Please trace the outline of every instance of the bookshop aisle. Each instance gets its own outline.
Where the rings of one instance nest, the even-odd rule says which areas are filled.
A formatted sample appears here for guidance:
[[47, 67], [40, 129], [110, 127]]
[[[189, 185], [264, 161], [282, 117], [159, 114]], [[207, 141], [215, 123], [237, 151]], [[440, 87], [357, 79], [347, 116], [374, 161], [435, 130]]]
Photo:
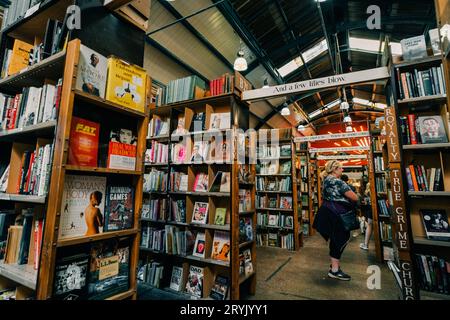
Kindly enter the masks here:
[[[392, 273], [386, 265], [378, 262], [375, 255], [374, 246], [374, 241], [371, 241], [368, 251], [361, 250], [359, 245], [363, 240], [364, 235], [359, 235], [351, 239], [342, 257], [341, 263], [343, 271], [352, 277], [352, 281], [339, 281], [327, 277], [329, 262], [328, 247], [324, 240], [318, 233], [304, 240], [304, 247], [299, 251], [290, 251], [277, 248], [263, 247], [257, 248], [257, 263], [258, 277], [256, 295], [245, 297], [249, 299], [262, 300], [388, 300], [397, 300], [399, 291]], [[372, 273], [367, 273], [368, 266], [378, 266], [381, 271], [381, 289], [370, 290], [367, 286], [367, 281]]]

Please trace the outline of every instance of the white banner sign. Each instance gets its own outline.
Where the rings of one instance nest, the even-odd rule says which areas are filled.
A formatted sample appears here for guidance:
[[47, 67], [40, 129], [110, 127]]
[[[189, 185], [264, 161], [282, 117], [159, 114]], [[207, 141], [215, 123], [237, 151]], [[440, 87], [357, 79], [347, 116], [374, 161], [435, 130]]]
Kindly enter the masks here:
[[299, 137], [294, 138], [294, 142], [310, 142], [328, 140], [345, 139], [356, 138], [365, 137], [369, 137], [370, 133], [367, 131], [360, 131], [362, 132], [341, 133], [332, 134], [320, 135], [309, 136]]
[[303, 81], [264, 88], [244, 91], [242, 94], [242, 100], [246, 101], [253, 100], [258, 100], [290, 94], [294, 94], [316, 90], [318, 91], [329, 88], [340, 87], [345, 85], [363, 83], [369, 83], [390, 78], [388, 67], [381, 67], [372, 69], [331, 76]]
[[333, 152], [337, 152], [356, 151], [366, 151], [370, 150], [370, 147], [366, 146], [355, 146], [351, 147], [341, 147], [321, 148], [310, 148], [309, 151], [311, 153], [318, 153]]
[[345, 159], [343, 160], [350, 159], [367, 159], [367, 155], [321, 155], [317, 156], [318, 161], [319, 160], [334, 160]]

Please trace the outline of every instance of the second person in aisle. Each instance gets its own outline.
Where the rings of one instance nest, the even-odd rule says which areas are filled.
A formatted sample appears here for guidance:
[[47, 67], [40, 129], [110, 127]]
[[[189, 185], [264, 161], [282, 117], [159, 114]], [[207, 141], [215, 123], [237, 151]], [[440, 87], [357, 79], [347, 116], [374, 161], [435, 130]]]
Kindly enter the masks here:
[[352, 280], [350, 276], [343, 272], [340, 266], [340, 260], [343, 252], [350, 238], [350, 232], [345, 229], [339, 215], [355, 209], [356, 204], [358, 200], [358, 196], [352, 190], [341, 178], [343, 171], [342, 165], [338, 160], [327, 161], [324, 172], [322, 173], [323, 185], [322, 193], [323, 197], [323, 202], [314, 220], [313, 226], [324, 238], [329, 244], [331, 264], [330, 269], [328, 273], [328, 277], [346, 281]]

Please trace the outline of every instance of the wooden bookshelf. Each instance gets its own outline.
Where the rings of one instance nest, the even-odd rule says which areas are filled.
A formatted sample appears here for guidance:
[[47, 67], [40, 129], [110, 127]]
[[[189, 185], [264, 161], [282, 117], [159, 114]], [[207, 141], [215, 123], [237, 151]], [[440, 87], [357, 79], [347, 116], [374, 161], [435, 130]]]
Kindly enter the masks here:
[[47, 197], [45, 196], [38, 196], [26, 195], [16, 194], [0, 193], [0, 201], [9, 201], [25, 203], [38, 204], [45, 204]]
[[137, 171], [125, 170], [112, 169], [96, 167], [86, 167], [82, 166], [66, 165], [65, 167], [66, 171], [80, 172], [95, 173], [110, 174], [131, 175], [139, 176], [142, 175], [142, 171], [138, 170]]
[[[230, 299], [239, 299], [239, 284], [238, 265], [230, 266], [235, 260], [238, 264], [239, 246], [238, 240], [239, 236], [238, 191], [240, 187], [250, 191], [255, 186], [251, 182], [245, 185], [238, 183], [238, 163], [235, 153], [227, 161], [218, 163], [204, 159], [200, 162], [190, 162], [194, 143], [201, 137], [208, 142], [209, 137], [220, 135], [224, 139], [228, 136], [232, 138], [233, 142], [237, 142], [235, 128], [248, 129], [248, 119], [249, 115], [248, 104], [241, 102], [238, 95], [231, 93], [218, 96], [208, 97], [151, 108], [150, 113], [151, 118], [165, 121], [169, 120], [169, 132], [172, 134], [153, 137], [148, 137], [148, 147], [154, 140], [169, 146], [169, 162], [162, 166], [150, 164], [144, 169], [164, 170], [169, 182], [171, 172], [181, 172], [187, 175], [188, 184], [187, 191], [172, 191], [172, 186], [168, 185], [167, 192], [149, 192], [144, 195], [148, 202], [160, 199], [167, 199], [168, 206], [164, 216], [169, 217], [173, 213], [170, 208], [172, 201], [184, 201], [185, 215], [185, 221], [155, 220], [141, 217], [142, 230], [148, 227], [159, 230], [164, 229], [167, 224], [176, 227], [181, 231], [200, 232], [205, 233], [205, 258], [194, 256], [192, 251], [185, 255], [168, 253], [148, 248], [144, 245], [140, 247], [142, 261], [159, 261], [164, 267], [165, 278], [161, 281], [161, 288], [169, 287], [171, 274], [173, 266], [182, 266], [185, 273], [185, 281], [188, 275], [190, 266], [204, 267], [204, 284], [202, 294], [202, 299], [208, 299], [216, 274], [225, 275], [229, 280]], [[198, 173], [205, 173], [208, 177], [208, 191], [211, 186], [218, 171], [231, 173], [230, 192], [203, 192], [193, 191], [194, 184]], [[211, 258], [215, 232], [229, 232], [231, 250], [230, 261], [223, 261]], [[229, 113], [231, 118], [230, 128], [215, 130], [207, 130], [211, 113]], [[207, 224], [202, 224], [191, 223], [195, 202], [207, 202], [209, 206]], [[184, 141], [187, 155], [184, 161], [176, 162], [171, 157], [172, 150], [179, 141]], [[205, 130], [193, 132], [190, 130], [194, 115], [201, 112], [205, 114]], [[214, 225], [216, 208], [225, 208], [227, 217], [224, 225]], [[185, 117], [184, 127], [185, 131], [181, 134], [176, 133], [179, 115]], [[188, 299], [192, 297], [184, 292], [177, 292], [182, 297]], [[186, 281], [181, 286], [185, 292]]]
[[31, 139], [35, 139], [39, 137], [53, 137], [56, 125], [56, 121], [54, 120], [29, 126], [22, 128], [18, 128], [10, 130], [0, 131], [0, 139], [3, 141], [23, 141]]
[[71, 246], [88, 243], [109, 239], [115, 238], [119, 238], [127, 236], [134, 235], [132, 236], [139, 234], [139, 230], [135, 229], [130, 229], [128, 230], [116, 231], [106, 232], [99, 234], [91, 236], [85, 237], [85, 236], [67, 239], [62, 240], [58, 240], [57, 245], [58, 248]]
[[36, 290], [37, 278], [37, 270], [34, 269], [33, 266], [27, 264], [23, 265], [11, 264], [5, 264], [3, 260], [0, 263], [0, 276], [4, 277], [26, 287], [33, 290]]
[[450, 143], [434, 143], [432, 144], [423, 144], [407, 145], [403, 145], [403, 150], [418, 150], [418, 151], [426, 149], [446, 149], [450, 148]]

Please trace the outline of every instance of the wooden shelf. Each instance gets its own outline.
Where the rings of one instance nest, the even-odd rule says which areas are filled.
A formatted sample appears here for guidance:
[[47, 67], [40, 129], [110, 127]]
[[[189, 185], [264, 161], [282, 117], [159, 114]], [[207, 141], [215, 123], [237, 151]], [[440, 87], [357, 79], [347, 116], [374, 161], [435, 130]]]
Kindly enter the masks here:
[[25, 139], [30, 143], [30, 138], [45, 137], [50, 137], [54, 136], [55, 129], [56, 125], [56, 120], [53, 120], [29, 126], [22, 128], [11, 129], [11, 130], [0, 131], [0, 140], [15, 141], [19, 139]]
[[439, 54], [439, 56], [429, 56], [425, 58], [415, 60], [411, 61], [405, 61], [398, 63], [394, 65], [397, 68], [401, 68], [413, 66], [417, 66], [425, 64], [433, 64], [435, 65], [437, 63], [442, 62], [442, 58]]
[[4, 264], [3, 259], [0, 263], [0, 276], [4, 277], [28, 288], [36, 291], [37, 275], [37, 270], [34, 270], [34, 266], [30, 265]]
[[292, 160], [292, 156], [281, 156], [277, 157], [270, 157], [258, 158], [258, 161], [263, 162], [277, 160]]
[[422, 237], [414, 237], [414, 243], [416, 244], [432, 246], [445, 247], [450, 247], [450, 241], [445, 241], [433, 240]]
[[291, 174], [287, 173], [289, 174], [256, 174], [256, 176], [268, 176], [266, 177], [276, 176], [274, 177], [280, 176], [284, 177], [285, 176], [291, 176]]
[[385, 171], [375, 171], [375, 174], [384, 174], [387, 172]]
[[293, 209], [289, 209], [273, 208], [256, 208], [256, 211], [276, 211], [289, 212], [293, 212]]
[[292, 194], [292, 191], [263, 191], [257, 190], [256, 193], [263, 193], [278, 194], [278, 193], [283, 194]]
[[143, 191], [144, 194], [150, 194], [159, 195], [166, 196], [168, 195], [167, 191]]
[[414, 150], [433, 149], [441, 149], [439, 148], [445, 149], [450, 148], [450, 143], [431, 143], [429, 144], [423, 144], [407, 145], [403, 145], [403, 149], [406, 150]]
[[106, 232], [99, 234], [91, 236], [86, 236], [60, 240], [57, 241], [57, 247], [63, 247], [92, 242], [115, 238], [118, 238], [126, 236], [135, 235], [139, 234], [139, 229], [131, 229], [127, 230], [115, 231], [110, 232]]
[[407, 99], [399, 100], [398, 99], [398, 103], [399, 105], [408, 104], [414, 104], [433, 103], [446, 103], [447, 99], [447, 95], [430, 95], [432, 96], [416, 97]]
[[167, 163], [144, 163], [145, 166], [150, 167], [167, 167], [170, 165]]
[[0, 193], [0, 201], [10, 201], [27, 203], [44, 204], [45, 204], [47, 196], [42, 196], [26, 195], [14, 194]]
[[63, 75], [66, 51], [62, 51], [34, 65], [26, 68], [16, 74], [7, 77], [0, 80], [0, 90], [8, 92], [21, 92], [24, 87], [38, 86], [42, 86], [45, 79], [50, 79], [57, 80], [58, 78], [62, 78]]
[[252, 241], [249, 241], [242, 243], [239, 244], [239, 249], [240, 249], [250, 246], [256, 242], [254, 240], [250, 240]]
[[450, 196], [450, 192], [446, 191], [431, 191], [433, 192], [427, 191], [408, 191], [408, 196], [412, 196], [412, 197], [416, 196], [420, 196], [422, 197], [426, 196], [435, 197], [448, 197]]
[[167, 221], [163, 220], [156, 220], [148, 218], [141, 218], [141, 221], [156, 223], [164, 223], [162, 224], [168, 223]]
[[147, 140], [151, 141], [154, 140], [160, 140], [167, 141], [165, 140], [169, 141], [170, 139], [170, 135], [162, 135], [164, 136], [159, 136], [147, 137]]
[[253, 272], [247, 275], [243, 275], [239, 276], [239, 285], [241, 285], [241, 284], [255, 275], [256, 275], [256, 272]]
[[230, 128], [228, 129], [213, 129], [201, 131], [188, 132], [176, 134], [172, 134], [171, 137], [172, 142], [173, 140], [178, 141], [180, 138], [188, 136], [204, 135], [209, 136], [209, 135], [222, 134], [222, 135], [232, 131], [232, 129]]
[[264, 229], [273, 229], [288, 230], [292, 230], [293, 232], [293, 228], [277, 226], [261, 225], [257, 225], [257, 228]]
[[225, 267], [229, 267], [230, 265], [230, 263], [226, 261], [224, 261], [208, 258], [202, 258], [191, 255], [189, 255], [184, 258], [195, 261], [197, 261], [209, 264], [217, 265]]
[[114, 111], [122, 113], [127, 115], [136, 117], [141, 118], [145, 118], [146, 114], [142, 112], [137, 111], [133, 109], [129, 108], [123, 106], [92, 95], [83, 92], [78, 90], [74, 90], [75, 97], [80, 100], [87, 103], [91, 104]]
[[206, 103], [215, 101], [216, 100], [223, 100], [229, 98], [233, 96], [238, 97], [233, 93], [227, 93], [219, 95], [205, 97], [198, 99], [190, 100], [186, 100], [164, 105], [160, 107], [151, 110], [155, 110], [160, 109], [160, 110], [178, 107], [183, 107], [187, 105], [191, 106], [197, 104], [201, 105]]
[[239, 215], [248, 215], [253, 214], [256, 212], [254, 211], [245, 211], [243, 212], [239, 212]]
[[223, 225], [225, 226], [210, 224], [199, 224], [192, 223], [188, 224], [189, 227], [198, 228], [215, 230], [224, 231], [230, 231], [230, 225]]
[[[420, 294], [421, 300], [450, 300], [450, 295], [448, 294], [437, 293], [429, 291], [424, 290], [420, 290]], [[424, 298], [426, 299], [423, 299]]]
[[238, 184], [241, 186], [250, 186], [250, 187], [255, 185], [255, 183], [251, 182], [239, 182]]
[[392, 216], [382, 215], [378, 215], [378, 218], [386, 219], [390, 219], [391, 217]]
[[118, 294], [111, 297], [104, 299], [107, 300], [124, 300], [132, 296], [137, 292], [134, 290], [128, 290], [128, 291], [121, 293]]
[[87, 172], [95, 173], [114, 174], [131, 175], [135, 175], [139, 176], [143, 174], [141, 173], [143, 172], [139, 171], [123, 170], [113, 169], [94, 167], [75, 166], [71, 165], [66, 165], [65, 167], [66, 171], [70, 171]]
[[201, 197], [229, 197], [232, 195], [228, 192], [169, 192], [170, 195], [185, 195]]
[[190, 224], [181, 222], [173, 221], [167, 221], [166, 223], [170, 225], [183, 226], [190, 226], [188, 225]]

